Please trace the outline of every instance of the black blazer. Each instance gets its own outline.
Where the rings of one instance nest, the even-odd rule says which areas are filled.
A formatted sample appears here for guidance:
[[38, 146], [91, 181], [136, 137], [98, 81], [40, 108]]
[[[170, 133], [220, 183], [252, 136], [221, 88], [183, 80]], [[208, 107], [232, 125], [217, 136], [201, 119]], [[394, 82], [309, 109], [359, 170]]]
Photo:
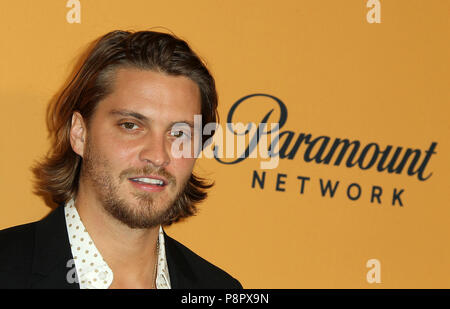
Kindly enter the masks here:
[[[64, 207], [60, 206], [41, 221], [13, 227], [0, 231], [0, 288], [55, 288], [59, 289], [72, 288], [79, 289], [79, 283], [69, 283], [66, 278], [69, 270], [66, 263], [73, 258], [69, 242], [64, 215]], [[171, 285], [173, 289], [186, 288], [222, 288], [227, 289], [242, 288], [241, 284], [227, 273], [203, 259], [181, 244], [165, 234], [165, 247]]]

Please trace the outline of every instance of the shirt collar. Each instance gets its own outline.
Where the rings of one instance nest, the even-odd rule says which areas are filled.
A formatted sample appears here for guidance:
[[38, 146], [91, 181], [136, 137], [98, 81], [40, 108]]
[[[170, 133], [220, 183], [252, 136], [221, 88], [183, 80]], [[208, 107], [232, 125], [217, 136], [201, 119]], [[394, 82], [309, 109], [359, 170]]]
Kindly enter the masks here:
[[[77, 275], [77, 279], [81, 289], [107, 289], [113, 281], [114, 275], [110, 268], [99, 252], [84, 226], [72, 199], [64, 207], [66, 223], [71, 250]], [[158, 238], [159, 242], [159, 248], [157, 260], [156, 289], [171, 289], [170, 280], [168, 267], [166, 258], [164, 232], [160, 225]]]

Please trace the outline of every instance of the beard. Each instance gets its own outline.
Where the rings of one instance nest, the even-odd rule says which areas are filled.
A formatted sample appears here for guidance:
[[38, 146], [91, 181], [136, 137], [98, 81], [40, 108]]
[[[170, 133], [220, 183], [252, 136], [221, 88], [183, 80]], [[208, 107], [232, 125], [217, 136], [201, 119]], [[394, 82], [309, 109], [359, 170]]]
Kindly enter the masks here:
[[170, 187], [176, 188], [176, 180], [174, 176], [169, 173], [164, 169], [158, 168], [148, 165], [143, 168], [130, 168], [121, 172], [119, 176], [115, 178], [110, 172], [112, 169], [109, 161], [96, 154], [96, 151], [92, 148], [88, 138], [85, 147], [85, 151], [81, 168], [81, 174], [88, 179], [94, 190], [105, 211], [113, 217], [124, 224], [133, 229], [147, 229], [163, 225], [176, 215], [179, 202], [184, 199], [187, 182], [187, 179], [173, 197], [164, 201], [157, 198], [162, 193], [146, 192], [132, 192], [135, 202], [129, 202], [120, 196], [120, 184], [127, 181], [129, 177], [152, 174], [161, 176], [167, 179], [166, 189], [161, 192], [168, 191]]

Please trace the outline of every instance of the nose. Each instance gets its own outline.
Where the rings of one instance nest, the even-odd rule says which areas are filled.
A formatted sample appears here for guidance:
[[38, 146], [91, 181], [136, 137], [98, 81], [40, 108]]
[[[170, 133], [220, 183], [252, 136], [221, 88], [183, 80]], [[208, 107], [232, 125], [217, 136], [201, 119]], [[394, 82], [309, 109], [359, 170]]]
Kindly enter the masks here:
[[145, 138], [143, 146], [139, 154], [139, 159], [144, 162], [152, 164], [154, 167], [159, 168], [166, 167], [170, 162], [170, 158], [168, 150], [170, 148], [167, 140], [163, 134], [157, 134], [155, 131], [153, 134], [149, 134], [149, 136]]

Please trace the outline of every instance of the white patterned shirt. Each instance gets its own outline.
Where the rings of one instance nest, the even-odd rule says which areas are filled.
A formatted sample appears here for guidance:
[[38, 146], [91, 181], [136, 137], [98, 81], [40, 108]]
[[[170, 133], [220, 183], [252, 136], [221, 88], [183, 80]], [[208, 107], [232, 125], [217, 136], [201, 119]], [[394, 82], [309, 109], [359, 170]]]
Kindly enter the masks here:
[[[81, 289], [108, 289], [113, 281], [114, 275], [110, 268], [99, 252], [84, 226], [72, 199], [64, 207], [66, 223], [72, 255], [74, 259], [74, 263], [76, 268], [77, 279]], [[170, 281], [164, 243], [164, 233], [160, 225], [159, 234], [159, 249], [157, 261], [156, 289], [171, 289]]]

